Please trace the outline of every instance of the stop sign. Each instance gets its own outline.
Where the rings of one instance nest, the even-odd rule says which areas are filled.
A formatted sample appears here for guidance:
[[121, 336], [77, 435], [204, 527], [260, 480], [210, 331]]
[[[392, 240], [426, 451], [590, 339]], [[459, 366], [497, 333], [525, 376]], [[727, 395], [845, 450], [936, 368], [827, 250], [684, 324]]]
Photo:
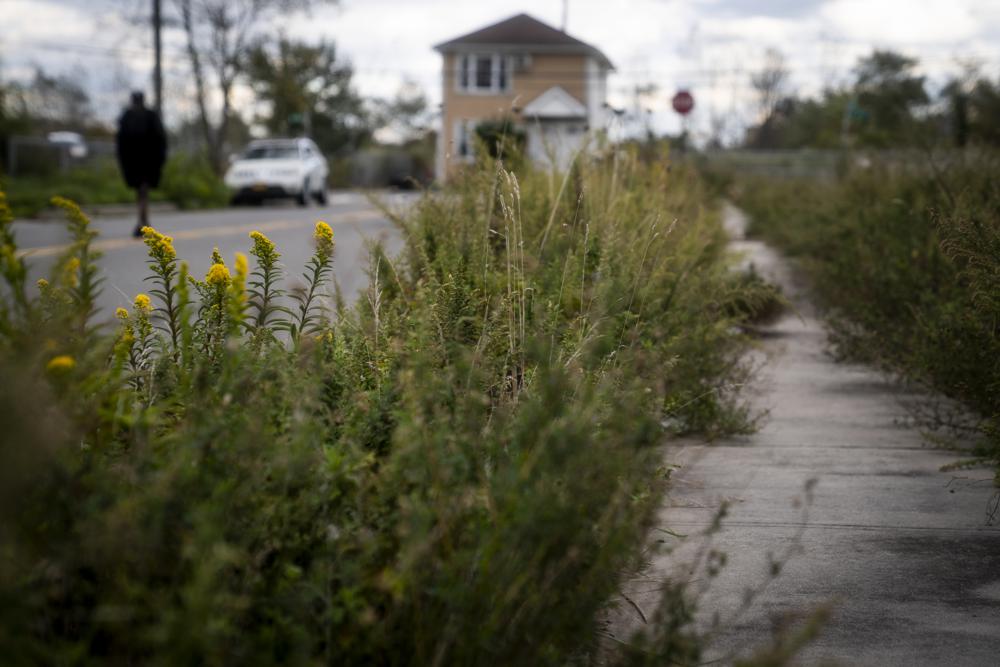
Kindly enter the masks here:
[[694, 97], [686, 90], [679, 90], [672, 99], [672, 105], [674, 110], [681, 115], [687, 115], [694, 107]]

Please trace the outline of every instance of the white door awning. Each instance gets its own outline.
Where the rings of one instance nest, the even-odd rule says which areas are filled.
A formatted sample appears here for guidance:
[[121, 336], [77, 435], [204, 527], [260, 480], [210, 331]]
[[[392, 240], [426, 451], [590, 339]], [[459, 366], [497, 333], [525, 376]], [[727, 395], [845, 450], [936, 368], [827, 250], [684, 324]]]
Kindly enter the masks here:
[[550, 119], [582, 119], [587, 117], [587, 111], [585, 106], [560, 86], [554, 86], [541, 94], [529, 103], [523, 110], [522, 115], [527, 118]]

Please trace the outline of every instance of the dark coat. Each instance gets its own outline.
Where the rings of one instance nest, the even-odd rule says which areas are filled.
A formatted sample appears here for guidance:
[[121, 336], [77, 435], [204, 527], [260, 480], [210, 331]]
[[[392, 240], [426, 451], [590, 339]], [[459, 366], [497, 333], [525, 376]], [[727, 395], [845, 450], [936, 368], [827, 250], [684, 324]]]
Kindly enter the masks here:
[[127, 109], [119, 119], [116, 137], [116, 152], [124, 179], [130, 188], [136, 189], [144, 184], [150, 187], [158, 187], [162, 169], [167, 157], [167, 145], [165, 131], [158, 115], [151, 109], [133, 106]]

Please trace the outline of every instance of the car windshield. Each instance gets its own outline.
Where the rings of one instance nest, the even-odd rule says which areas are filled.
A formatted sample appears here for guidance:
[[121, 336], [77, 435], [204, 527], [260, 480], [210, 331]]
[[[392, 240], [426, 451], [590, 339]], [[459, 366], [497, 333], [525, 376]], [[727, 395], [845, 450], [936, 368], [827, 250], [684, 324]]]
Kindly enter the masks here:
[[295, 158], [299, 157], [298, 147], [291, 145], [262, 145], [249, 147], [242, 157], [247, 160], [268, 159], [280, 159]]

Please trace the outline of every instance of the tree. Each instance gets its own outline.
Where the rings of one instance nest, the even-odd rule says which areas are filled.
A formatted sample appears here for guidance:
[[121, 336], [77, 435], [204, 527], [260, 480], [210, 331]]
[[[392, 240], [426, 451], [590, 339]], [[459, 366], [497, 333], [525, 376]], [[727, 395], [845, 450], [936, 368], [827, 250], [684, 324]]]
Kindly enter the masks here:
[[857, 132], [858, 144], [878, 147], [885, 147], [914, 143], [916, 124], [915, 111], [930, 101], [924, 87], [924, 77], [914, 74], [918, 60], [890, 51], [875, 50], [871, 55], [860, 59], [855, 70], [856, 78], [854, 92], [860, 112]]
[[789, 75], [784, 56], [778, 49], [768, 48], [765, 53], [764, 65], [760, 71], [751, 75], [751, 85], [756, 94], [758, 107], [758, 121], [764, 123], [773, 115], [778, 104], [785, 95], [785, 90]]
[[[210, 162], [217, 172], [221, 174], [225, 161], [227, 128], [233, 113], [231, 96], [233, 87], [245, 70], [247, 54], [252, 48], [262, 25], [280, 16], [293, 12], [306, 10], [316, 4], [336, 0], [174, 0], [174, 6], [179, 16], [179, 23], [186, 39], [186, 50], [192, 73], [199, 120]], [[215, 119], [210, 112], [209, 86], [214, 86], [220, 108]]]
[[38, 66], [30, 83], [19, 87], [17, 96], [24, 115], [46, 127], [83, 130], [93, 121], [94, 115], [89, 95], [79, 83], [76, 77], [69, 75], [50, 75]]
[[425, 93], [415, 82], [405, 81], [391, 100], [377, 100], [375, 104], [374, 125], [400, 144], [420, 139], [429, 131], [432, 121], [430, 107]]
[[260, 40], [256, 43], [247, 58], [246, 77], [258, 100], [266, 105], [266, 112], [256, 119], [273, 135], [294, 134], [309, 134], [325, 153], [334, 153], [367, 140], [371, 133], [370, 122], [362, 100], [351, 86], [353, 71], [349, 64], [337, 60], [335, 45], [323, 42], [315, 46], [281, 37], [277, 42]]
[[28, 128], [29, 123], [23, 107], [22, 99], [19, 88], [0, 80], [0, 163], [5, 169], [10, 167], [7, 163], [8, 153], [8, 144], [12, 136], [25, 132]]
[[995, 83], [983, 77], [976, 82], [968, 96], [968, 130], [970, 140], [977, 143], [1000, 146], [1000, 81]]

